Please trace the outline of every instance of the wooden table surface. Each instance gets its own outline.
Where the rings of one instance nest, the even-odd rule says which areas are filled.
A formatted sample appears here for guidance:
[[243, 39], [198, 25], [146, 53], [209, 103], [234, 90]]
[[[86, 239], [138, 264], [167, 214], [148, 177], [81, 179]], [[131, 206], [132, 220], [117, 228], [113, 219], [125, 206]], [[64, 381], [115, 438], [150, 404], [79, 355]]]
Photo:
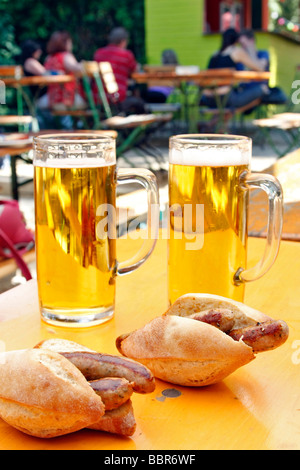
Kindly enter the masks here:
[[19, 78], [11, 77], [4, 77], [0, 79], [5, 83], [5, 85], [9, 87], [15, 87], [22, 86], [20, 87], [35, 86], [42, 86], [40, 87], [48, 86], [54, 84], [63, 84], [68, 83], [75, 80], [75, 78], [73, 75], [57, 74], [58, 75], [53, 75], [31, 76], [24, 76]]
[[201, 86], [220, 86], [231, 85], [242, 82], [249, 82], [254, 81], [269, 80], [271, 76], [270, 72], [242, 71], [237, 71], [230, 69], [219, 69], [215, 70], [204, 70], [194, 74], [184, 73], [176, 73], [175, 71], [161, 72], [140, 72], [132, 74], [132, 79], [139, 83], [145, 83], [157, 81], [164, 82], [162, 81], [173, 82], [174, 86], [175, 86], [183, 82], [192, 82]]
[[[277, 262], [265, 277], [247, 286], [245, 303], [275, 318], [286, 320], [290, 328], [290, 338], [281, 348], [260, 355], [251, 363], [237, 371], [221, 383], [210, 387], [194, 389], [176, 386], [157, 380], [155, 392], [148, 395], [133, 395], [133, 403], [138, 429], [131, 438], [123, 438], [100, 432], [83, 430], [73, 434], [51, 440], [40, 440], [23, 434], [9, 426], [0, 419], [0, 449], [52, 449], [157, 450], [170, 450], [235, 449], [256, 450], [299, 449], [300, 409], [300, 301], [299, 290], [300, 268], [300, 243], [282, 242]], [[117, 284], [116, 314], [114, 319], [99, 327], [76, 331], [48, 326], [40, 321], [35, 280], [0, 295], [0, 345], [4, 351], [32, 347], [40, 340], [53, 337], [59, 337], [74, 340], [99, 351], [118, 355], [114, 341], [118, 335], [140, 327], [166, 310], [167, 304], [167, 241], [160, 238], [152, 255], [144, 265], [132, 274], [118, 279]], [[263, 250], [265, 241], [261, 239], [249, 239], [249, 266], [257, 261]], [[141, 240], [118, 240], [118, 251], [120, 260], [131, 255]], [[181, 392], [177, 398], [167, 398], [161, 392], [171, 388]]]
[[[27, 137], [30, 138], [41, 135], [50, 134], [48, 135], [71, 134], [73, 133], [78, 134], [96, 134], [100, 136], [108, 135], [114, 138], [117, 138], [118, 134], [116, 130], [91, 130], [93, 131], [85, 130], [76, 131], [62, 130], [42, 130], [38, 132], [30, 132], [25, 134], [27, 141]], [[0, 158], [5, 156], [8, 154], [12, 156], [16, 155], [20, 155], [29, 151], [33, 148], [33, 140], [24, 146], [22, 146], [18, 141], [18, 145], [12, 144], [5, 147], [3, 146], [0, 147]], [[6, 138], [8, 139], [10, 138], [10, 134], [6, 134]]]

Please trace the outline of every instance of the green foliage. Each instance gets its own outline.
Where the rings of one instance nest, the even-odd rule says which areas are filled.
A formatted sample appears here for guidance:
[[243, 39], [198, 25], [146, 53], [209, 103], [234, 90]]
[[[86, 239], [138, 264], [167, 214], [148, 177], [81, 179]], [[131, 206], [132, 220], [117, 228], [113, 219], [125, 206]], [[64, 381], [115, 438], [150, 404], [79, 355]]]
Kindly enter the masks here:
[[14, 56], [19, 53], [19, 49], [15, 42], [15, 34], [14, 27], [11, 21], [10, 15], [5, 11], [5, 2], [1, 1], [0, 6], [0, 64], [12, 64], [14, 61]]
[[284, 17], [286, 19], [297, 22], [299, 21], [299, 0], [282, 0], [278, 2], [278, 4], [280, 12], [280, 16]]
[[83, 59], [91, 60], [96, 49], [106, 44], [106, 38], [111, 29], [116, 26], [123, 26], [130, 32], [130, 42], [129, 47], [135, 54], [139, 62], [144, 63], [145, 59], [144, 34], [144, 0], [61, 0], [57, 2], [50, 0], [0, 0], [0, 62], [5, 63], [12, 62], [13, 58], [18, 52], [18, 46], [22, 41], [30, 38], [39, 41], [45, 50], [47, 41], [52, 32], [56, 30], [68, 30], [72, 36], [74, 44], [74, 53], [79, 60]]
[[279, 33], [296, 40], [299, 42], [300, 38], [300, 9], [299, 0], [270, 0], [271, 18], [273, 22], [273, 30]]

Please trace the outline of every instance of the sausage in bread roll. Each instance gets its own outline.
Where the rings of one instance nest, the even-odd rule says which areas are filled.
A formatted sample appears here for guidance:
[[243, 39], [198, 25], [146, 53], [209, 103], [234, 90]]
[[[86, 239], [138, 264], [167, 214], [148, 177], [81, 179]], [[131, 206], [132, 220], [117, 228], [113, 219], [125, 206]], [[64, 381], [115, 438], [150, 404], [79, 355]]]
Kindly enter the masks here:
[[289, 329], [285, 322], [273, 320], [264, 314], [241, 303], [218, 296], [202, 294], [189, 294], [179, 298], [162, 316], [155, 318], [143, 327], [129, 334], [122, 335], [115, 340], [117, 348], [121, 354], [140, 362], [150, 369], [155, 377], [174, 384], [197, 387], [214, 384], [221, 381], [236, 370], [254, 360], [256, 353], [274, 349], [282, 345], [288, 339]]

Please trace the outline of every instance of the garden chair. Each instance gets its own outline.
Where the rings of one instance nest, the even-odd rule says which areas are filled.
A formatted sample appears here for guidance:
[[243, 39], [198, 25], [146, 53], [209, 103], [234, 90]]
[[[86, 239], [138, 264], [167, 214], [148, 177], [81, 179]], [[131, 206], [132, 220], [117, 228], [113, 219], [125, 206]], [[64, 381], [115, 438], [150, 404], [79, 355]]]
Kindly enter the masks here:
[[[274, 114], [273, 117], [262, 119], [257, 119], [252, 122], [256, 125], [278, 157], [281, 158], [286, 155], [294, 149], [300, 147], [300, 113], [287, 113]], [[273, 135], [274, 131], [282, 136], [283, 140], [286, 142], [286, 146], [283, 151], [276, 143]]]
[[156, 113], [169, 113], [178, 114], [182, 108], [181, 92], [178, 88], [174, 87], [173, 81], [169, 82], [162, 78], [164, 73], [176, 73], [176, 66], [172, 65], [145, 65], [143, 68], [145, 72], [157, 73], [157, 78], [148, 82], [147, 85], [149, 88], [153, 86], [168, 86], [175, 89], [170, 95], [165, 103], [146, 103], [146, 108], [149, 112]]
[[83, 122], [86, 129], [90, 129], [89, 121], [91, 120], [93, 122], [92, 127], [95, 129], [99, 128], [100, 124], [100, 115], [96, 105], [93, 98], [90, 83], [91, 79], [97, 80], [96, 79], [99, 74], [98, 67], [92, 62], [83, 62], [83, 67], [84, 67], [82, 75], [78, 76], [77, 78], [82, 80], [82, 84], [87, 100], [88, 105], [87, 109], [80, 110], [71, 108], [66, 110], [60, 111], [52, 111], [52, 114], [56, 117], [62, 117], [69, 116], [76, 122], [80, 121]]

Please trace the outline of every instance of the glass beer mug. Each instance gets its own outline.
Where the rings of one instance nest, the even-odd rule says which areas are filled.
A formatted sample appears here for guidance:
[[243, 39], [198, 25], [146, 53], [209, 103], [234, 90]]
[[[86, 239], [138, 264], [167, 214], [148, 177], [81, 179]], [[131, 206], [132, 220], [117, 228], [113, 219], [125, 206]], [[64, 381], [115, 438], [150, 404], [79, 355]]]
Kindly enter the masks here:
[[142, 169], [129, 170], [125, 169], [116, 170], [116, 147], [115, 139], [109, 136], [101, 136], [94, 134], [61, 134], [38, 136], [34, 140], [35, 203], [37, 275], [39, 298], [42, 318], [49, 324], [77, 327], [92, 326], [102, 323], [112, 318], [114, 312], [116, 276], [126, 274], [138, 268], [151, 254], [156, 242], [157, 236], [145, 240], [139, 252], [129, 261], [118, 263], [116, 253], [117, 224], [116, 209], [116, 184], [139, 183], [147, 190], [148, 200], [148, 225], [151, 224], [151, 233], [158, 233], [159, 220], [150, 215], [150, 206], [158, 204], [158, 190], [155, 176], [150, 171]]
[[[188, 293], [204, 293], [218, 295], [243, 302], [246, 283], [258, 279], [268, 271], [276, 259], [280, 243], [282, 228], [283, 199], [281, 185], [273, 176], [267, 174], [251, 173], [252, 140], [246, 137], [218, 135], [183, 135], [170, 138], [169, 179], [169, 213], [168, 268], [169, 300], [171, 304], [179, 297]], [[262, 189], [267, 193], [269, 204], [268, 230], [265, 250], [261, 261], [254, 267], [247, 268], [247, 219], [249, 203], [249, 190], [252, 188]]]

